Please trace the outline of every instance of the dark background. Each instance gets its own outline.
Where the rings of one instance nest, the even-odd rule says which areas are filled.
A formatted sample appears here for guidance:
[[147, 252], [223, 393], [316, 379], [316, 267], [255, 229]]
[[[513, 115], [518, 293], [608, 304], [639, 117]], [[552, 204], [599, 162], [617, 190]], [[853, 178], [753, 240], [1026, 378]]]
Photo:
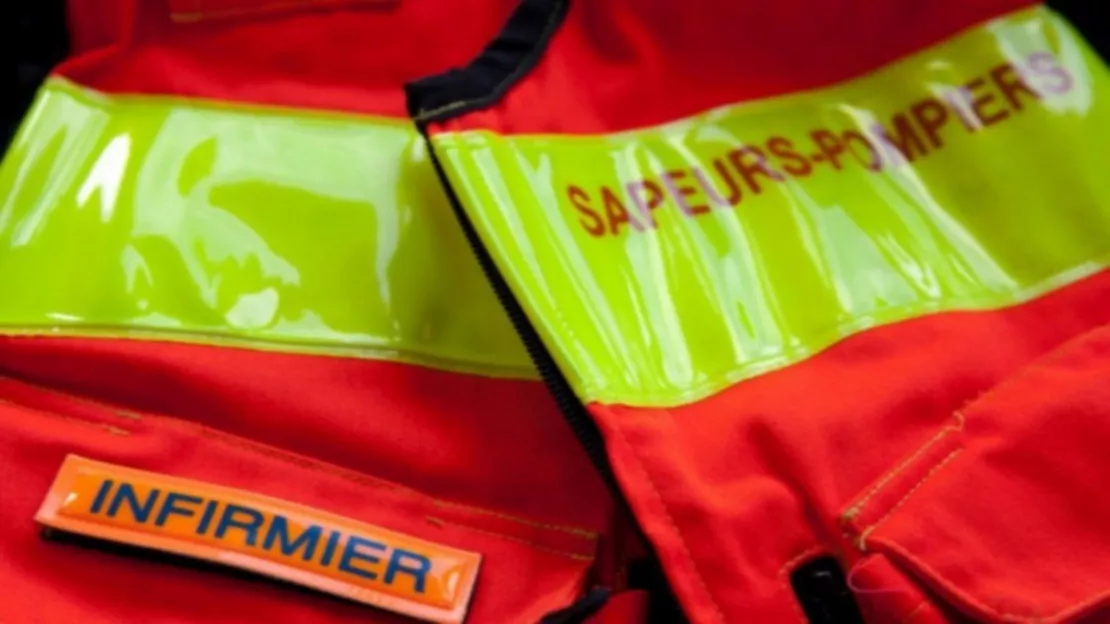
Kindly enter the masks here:
[[[0, 152], [6, 146], [39, 85], [53, 66], [65, 56], [67, 43], [64, 16], [64, 0], [0, 0], [0, 44], [0, 80]], [[1110, 60], [1110, 19], [1098, 15], [1104, 13], [1109, 0], [1049, 0], [1047, 4], [1064, 14], [1087, 38], [1105, 59]], [[906, 2], [927, 2], [930, 0], [888, 0]]]

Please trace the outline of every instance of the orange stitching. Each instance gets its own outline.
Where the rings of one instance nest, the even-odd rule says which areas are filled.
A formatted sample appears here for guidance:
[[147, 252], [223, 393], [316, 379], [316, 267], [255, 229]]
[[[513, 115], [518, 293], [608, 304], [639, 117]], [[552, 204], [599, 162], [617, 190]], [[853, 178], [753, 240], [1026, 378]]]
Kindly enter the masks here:
[[908, 501], [908, 499], [932, 477], [964, 450], [961, 448], [953, 451], [929, 470], [917, 484], [912, 487], [900, 500], [891, 507], [879, 518], [861, 532], [857, 541], [857, 546], [861, 552], [867, 552], [866, 543], [866, 539], [877, 527], [881, 523], [893, 513]]
[[465, 510], [495, 517], [546, 530], [562, 532], [596, 541], [601, 534], [576, 527], [554, 524], [550, 524], [521, 518], [495, 511], [471, 507], [465, 504], [440, 500], [432, 500], [436, 506], [450, 508], [460, 508]]
[[469, 512], [496, 517], [522, 525], [546, 530], [563, 532], [578, 536], [589, 536], [595, 540], [598, 534], [592, 534], [586, 530], [547, 524], [479, 507], [444, 500], [400, 484], [338, 466], [327, 464], [314, 459], [235, 436], [231, 434], [179, 419], [161, 416], [155, 418], [170, 420], [180, 425], [200, 430], [201, 435], [215, 438], [227, 444], [235, 446], [295, 465], [304, 469], [328, 473], [359, 484], [391, 490], [397, 490], [421, 497], [439, 507], [456, 508]]
[[725, 622], [724, 614], [715, 600], [698, 568], [696, 563], [654, 482], [632, 447], [625, 438], [619, 427], [614, 427], [615, 437], [628, 450], [633, 461], [632, 463], [642, 475], [663, 512], [664, 518], [672, 530], [685, 557], [690, 565], [693, 575], [705, 594], [705, 597], [713, 608], [718, 622]]
[[[962, 591], [946, 577], [931, 566], [913, 555], [893, 541], [886, 541], [884, 546], [907, 560], [973, 607], [986, 612], [1003, 621], [1026, 624], [1038, 624], [1046, 620], [1055, 621], [1081, 612], [1090, 607], [1110, 598], [1110, 589], [1105, 589], [1086, 599], [1081, 599], [1074, 604], [1065, 606], [1053, 613], [1045, 615], [1019, 615], [995, 608]], [[1068, 355], [1079, 344], [1083, 344], [1110, 331], [1110, 327], [1100, 326], [1070, 339], [1001, 381], [974, 399], [967, 402], [961, 410], [966, 410], [991, 398], [1000, 391], [1024, 380], [1027, 376], [1049, 364], [1054, 364]], [[921, 484], [921, 482], [893, 508], [861, 534], [859, 546], [863, 551], [867, 534], [892, 511], [903, 503]], [[935, 466], [924, 479], [928, 478], [963, 449], [957, 449]], [[917, 615], [927, 602], [923, 602], [902, 620], [904, 624]], [[961, 429], [963, 414], [958, 410], [957, 415], [961, 416]]]
[[585, 555], [551, 548], [529, 540], [467, 525], [428, 516], [428, 519], [434, 523], [438, 523], [454, 526], [462, 529], [476, 532], [496, 537], [502, 539], [526, 545], [537, 550], [582, 561], [593, 561], [595, 557], [592, 555]]
[[[164, 415], [147, 415], [152, 419], [174, 426], [196, 430], [199, 434], [239, 448], [294, 465], [302, 469], [331, 475], [363, 486], [402, 491], [410, 495], [447, 507], [453, 507], [474, 513], [490, 515], [526, 526], [547, 530], [560, 531], [576, 535], [598, 537], [599, 533], [593, 533], [585, 529], [566, 526], [551, 525], [475, 506], [445, 500], [412, 488], [340, 466], [329, 464], [323, 461], [260, 443], [183, 419]], [[139, 415], [123, 410], [119, 410], [85, 397], [0, 374], [0, 379], [6, 379], [22, 385], [124, 418], [140, 419]], [[112, 427], [106, 425], [71, 416], [46, 412], [0, 399], [0, 403], [5, 403], [53, 417], [65, 418], [100, 427]], [[126, 430], [115, 428], [122, 433]]]
[[386, 480], [359, 472], [324, 463], [311, 458], [270, 446], [194, 423], [170, 417], [154, 416], [156, 420], [165, 421], [172, 426], [192, 430], [197, 434], [250, 452], [293, 465], [299, 468], [331, 475], [362, 485], [389, 490], [398, 489], [415, 492]]
[[1043, 370], [1047, 365], [1056, 364], [1068, 356], [1079, 346], [1085, 345], [1092, 340], [1101, 338], [1101, 334], [1110, 334], [1110, 325], [1102, 325], [1067, 339], [1064, 343], [1057, 345], [1046, 353], [1022, 366], [1019, 370], [1008, 376], [967, 403], [962, 409], [966, 410], [991, 398], [999, 392], [1023, 381], [1030, 375]]
[[50, 412], [27, 406], [14, 403], [4, 399], [0, 399], [0, 404], [18, 409], [22, 411], [29, 411], [44, 417], [53, 418], [80, 425], [96, 428], [111, 434], [119, 436], [126, 436], [131, 435], [130, 431], [110, 425], [90, 421], [65, 414]]
[[841, 515], [841, 523], [849, 522], [861, 513], [869, 502], [887, 485], [899, 474], [936, 444], [951, 434], [962, 431], [965, 425], [965, 418], [961, 411], [955, 411], [952, 416], [955, 421], [954, 425], [947, 425], [910, 456], [884, 475], [873, 487], [868, 490], [858, 502]]
[[370, 7], [391, 7], [396, 4], [396, 0], [275, 0], [253, 6], [244, 6], [212, 10], [207, 11], [199, 7], [199, 2], [193, 3], [194, 9], [187, 11], [171, 12], [171, 17], [174, 21], [194, 23], [210, 19], [223, 19], [254, 15], [268, 15], [278, 12], [286, 13], [299, 10], [332, 10], [350, 8], [363, 8], [359, 5]]
[[121, 428], [110, 425], [104, 424], [100, 426], [109, 432], [115, 435], [130, 435], [130, 432]]
[[929, 604], [928, 600], [923, 600], [903, 618], [899, 622], [899, 624], [908, 624], [913, 619], [920, 615]]
[[778, 573], [780, 578], [785, 578], [789, 570], [806, 558], [828, 551], [828, 549], [822, 546], [813, 546], [803, 551], [798, 555], [792, 558], [781, 567]]
[[[805, 550], [785, 563], [779, 570], [778, 575], [782, 587], [786, 590], [788, 595], [792, 594], [793, 590], [789, 584], [787, 576], [791, 569], [802, 561], [808, 558], [828, 551], [830, 549], [820, 546], [813, 546]], [[803, 624], [808, 624], [809, 619], [797, 600], [789, 600], [795, 613]]]
[[971, 606], [988, 613], [1003, 621], [1009, 622], [1035, 624], [1041, 624], [1045, 621], [1057, 621], [1080, 612], [1107, 599], [1110, 595], [1110, 589], [1103, 590], [1089, 598], [1046, 615], [1020, 615], [1011, 613], [994, 608], [962, 591], [944, 576], [927, 564], [911, 554], [905, 549], [892, 541], [884, 542], [884, 548], [891, 550], [910, 562], [952, 593]]

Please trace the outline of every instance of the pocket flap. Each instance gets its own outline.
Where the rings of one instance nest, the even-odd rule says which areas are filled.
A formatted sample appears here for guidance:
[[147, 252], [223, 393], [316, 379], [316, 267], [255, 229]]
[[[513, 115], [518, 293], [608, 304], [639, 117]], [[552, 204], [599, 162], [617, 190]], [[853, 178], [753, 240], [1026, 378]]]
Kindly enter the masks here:
[[1069, 343], [1019, 372], [962, 410], [952, 450], [937, 454], [884, 509], [851, 526], [863, 550], [885, 554], [907, 572], [968, 614], [988, 622], [1070, 622], [1110, 605], [1110, 332], [1110, 328], [1102, 328]]

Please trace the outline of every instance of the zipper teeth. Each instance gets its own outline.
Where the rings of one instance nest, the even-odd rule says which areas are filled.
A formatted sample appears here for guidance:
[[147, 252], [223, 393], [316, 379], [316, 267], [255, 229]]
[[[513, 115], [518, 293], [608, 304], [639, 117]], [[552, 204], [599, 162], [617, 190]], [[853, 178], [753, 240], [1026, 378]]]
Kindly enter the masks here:
[[[631, 519], [631, 529], [650, 552], [661, 577], [665, 574], [658, 567], [659, 560], [653, 543], [647, 536], [618, 484], [604, 446], [604, 441], [600, 431], [560, 370], [495, 264], [462, 206], [434, 150], [425, 124], [418, 124], [418, 128], [424, 139], [437, 176], [468, 242], [499, 302], [524, 345], [541, 378], [565, 420], [613, 498], [616, 515]], [[689, 620], [682, 610], [665, 580], [662, 594], [653, 596], [651, 609], [660, 609], [675, 617], [668, 619], [668, 624], [687, 624]]]
[[[431, 140], [427, 140], [429, 155], [455, 214], [463, 229], [465, 236], [500, 304], [507, 314], [515, 331], [522, 341], [528, 354], [566, 421], [597, 471], [619, 504], [627, 508], [627, 504], [613, 474], [601, 434], [548, 351], [503, 277], [497, 269], [491, 256], [479, 238], [473, 225], [463, 209], [431, 145]], [[421, 128], [422, 133], [426, 134], [426, 130]]]
[[472, 235], [473, 230], [468, 221], [465, 226], [468, 231], [467, 237], [471, 242], [483, 271], [493, 285], [496, 296], [508, 315], [513, 326], [523, 343], [542, 380], [555, 400], [560, 411], [604, 481], [617, 496], [622, 495], [615, 481], [601, 435], [582, 403], [577, 397], [549, 353], [500, 274], [495, 267], [489, 254]]

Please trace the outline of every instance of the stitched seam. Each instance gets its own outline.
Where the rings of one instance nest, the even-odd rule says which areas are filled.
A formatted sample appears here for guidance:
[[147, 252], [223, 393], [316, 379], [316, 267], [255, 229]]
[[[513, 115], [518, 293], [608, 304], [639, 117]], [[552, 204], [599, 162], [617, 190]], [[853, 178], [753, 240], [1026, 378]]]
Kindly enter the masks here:
[[300, 468], [332, 475], [354, 483], [402, 492], [435, 504], [444, 503], [451, 507], [486, 515], [492, 515], [515, 523], [534, 528], [554, 530], [566, 533], [566, 529], [555, 529], [538, 522], [460, 503], [452, 503], [411, 488], [352, 470], [320, 462], [314, 459], [237, 437], [233, 435], [190, 422], [163, 416], [155, 416], [156, 419], [172, 421], [178, 425], [197, 430], [204, 436], [216, 439], [224, 443], [295, 465]]
[[899, 622], [899, 624], [907, 624], [921, 614], [929, 604], [928, 600], [923, 600], [904, 617]]
[[[452, 521], [448, 521], [428, 515], [428, 520], [437, 525], [451, 525], [456, 527], [481, 533], [526, 545], [536, 550], [584, 561], [592, 561], [595, 557], [560, 550], [545, 546], [533, 541]], [[0, 405], [6, 405], [33, 412], [40, 415], [99, 428], [116, 435], [130, 435], [129, 431], [111, 425], [98, 423], [71, 416], [42, 411], [0, 399]], [[334, 474], [342, 478], [360, 484], [366, 484], [352, 475]], [[205, 428], [189, 423], [180, 424], [189, 424], [193, 428], [203, 429]], [[312, 469], [298, 463], [298, 467]], [[212, 433], [209, 431], [202, 431], [202, 435]], [[467, 509], [464, 505], [451, 505]], [[236, 443], [225, 439], [223, 442]]]
[[50, 412], [11, 402], [4, 399], [0, 399], [0, 405], [8, 406], [24, 412], [31, 412], [42, 417], [52, 418], [79, 425], [93, 427], [114, 435], [123, 436], [131, 435], [131, 431], [107, 424], [95, 422], [64, 414]]
[[584, 555], [572, 552], [560, 550], [545, 546], [529, 540], [467, 525], [428, 516], [428, 519], [434, 523], [454, 526], [463, 529], [526, 545], [537, 550], [581, 561], [593, 561], [595, 557], [592, 555]]
[[1110, 326], [1102, 325], [1073, 337], [1058, 345], [1046, 354], [1025, 365], [1018, 371], [1002, 380], [986, 391], [967, 403], [961, 410], [968, 410], [994, 397], [997, 393], [1025, 380], [1028, 376], [1043, 370], [1046, 366], [1056, 364], [1071, 354], [1074, 349], [1103, 334], [1110, 333]]
[[953, 451], [935, 465], [896, 503], [885, 512], [881, 517], [876, 520], [869, 526], [862, 530], [857, 541], [857, 545], [861, 552], [867, 552], [866, 540], [871, 533], [885, 520], [908, 501], [924, 484], [943, 468], [955, 459], [964, 449], [960, 448]]
[[535, 63], [529, 62], [533, 58], [543, 54], [547, 48], [546, 44], [553, 35], [553, 31], [567, 9], [558, 9], [550, 12], [547, 22], [541, 32], [539, 40], [546, 43], [542, 49], [535, 49], [519, 63], [517, 67], [499, 82], [485, 95], [467, 100], [461, 100], [446, 104], [429, 111], [420, 111], [414, 118], [414, 122], [419, 123], [432, 120], [448, 112], [474, 104], [480, 104], [485, 101], [496, 96], [534, 67]]
[[197, 22], [212, 19], [270, 14], [276, 11], [290, 11], [300, 9], [336, 9], [349, 6], [356, 7], [360, 5], [375, 6], [385, 4], [394, 4], [389, 0], [276, 0], [253, 6], [243, 6], [224, 9], [210, 10], [205, 10], [199, 6], [199, 2], [194, 2], [192, 10], [184, 11], [171, 11], [171, 19], [184, 22]]
[[474, 512], [528, 525], [537, 528], [553, 531], [562, 532], [596, 541], [600, 537], [599, 533], [564, 525], [546, 523], [518, 518], [496, 511], [471, 507], [464, 504], [436, 499], [432, 501], [436, 506], [448, 508], [459, 508], [470, 512]]
[[658, 490], [650, 474], [640, 460], [638, 455], [628, 441], [619, 427], [614, 427], [615, 437], [628, 451], [632, 460], [631, 464], [640, 472], [662, 511], [663, 518], [668, 524], [677, 540], [681, 553], [689, 564], [694, 577], [712, 608], [718, 622], [726, 622], [723, 613], [706, 583], [695, 561], [664, 500]]
[[1086, 599], [1081, 600], [1073, 605], [1067, 606], [1051, 614], [1043, 615], [1019, 615], [995, 608], [963, 592], [943, 575], [930, 566], [913, 555], [893, 541], [883, 543], [885, 547], [897, 553], [902, 557], [910, 561], [912, 565], [924, 571], [953, 593], [960, 597], [963, 601], [1004, 621], [1020, 623], [1036, 624], [1046, 621], [1058, 621], [1062, 618], [1077, 613], [1110, 597], [1110, 589], [1105, 589]]
[[[1004, 621], [1028, 624], [1036, 624], [1046, 621], [1055, 621], [1082, 611], [1110, 597], [1110, 588], [1099, 591], [1090, 597], [1063, 607], [1052, 614], [1042, 615], [1018, 615], [991, 606], [962, 591], [942, 574], [894, 542], [888, 541], [886, 546], [938, 581], [967, 603]], [[955, 414], [960, 417], [958, 428], [962, 428], [966, 418], [961, 412], [989, 400], [1001, 390], [1022, 381], [1035, 371], [1041, 370], [1047, 365], [1057, 363], [1071, 353], [1075, 347], [1110, 331], [1107, 326], [1100, 326], [1070, 339], [1040, 358], [1030, 363], [974, 399], [969, 401]], [[927, 479], [964, 449], [956, 449], [938, 464], [901, 500], [885, 514], [860, 534], [858, 546], [861, 551], [865, 551], [865, 541], [869, 533], [907, 499]], [[909, 621], [925, 603], [923, 603], [907, 616], [905, 622]]]
[[[412, 488], [356, 471], [243, 438], [179, 418], [160, 415], [148, 415], [141, 417], [134, 412], [116, 409], [87, 398], [0, 374], [0, 379], [7, 379], [19, 384], [109, 413], [118, 417], [133, 420], [148, 418], [182, 428], [195, 430], [202, 435], [245, 450], [294, 465], [302, 469], [331, 475], [364, 486], [400, 491], [426, 501], [475, 513], [489, 515], [529, 527], [561, 532], [580, 536], [591, 533], [584, 529], [547, 524], [483, 508], [441, 499]], [[70, 419], [86, 424], [125, 431], [113, 426], [68, 415], [57, 414], [0, 399], [0, 402], [31, 410], [46, 416]], [[600, 534], [592, 533], [595, 538]]]
[[962, 411], [955, 411], [952, 416], [955, 423], [946, 426], [923, 445], [919, 449], [888, 472], [871, 488], [854, 505], [841, 515], [841, 522], [849, 522], [861, 513], [876, 495], [895, 478], [923, 455], [932, 447], [942, 441], [951, 434], [961, 432], [964, 428], [966, 421]]
[[[782, 587], [786, 590], [787, 594], [792, 596], [794, 592], [788, 581], [788, 575], [792, 570], [796, 566], [806, 559], [825, 552], [829, 550], [821, 546], [815, 546], [806, 549], [788, 561], [779, 569], [778, 576]], [[809, 624], [809, 618], [805, 613], [797, 599], [791, 599], [790, 601], [794, 611], [802, 624]]]

